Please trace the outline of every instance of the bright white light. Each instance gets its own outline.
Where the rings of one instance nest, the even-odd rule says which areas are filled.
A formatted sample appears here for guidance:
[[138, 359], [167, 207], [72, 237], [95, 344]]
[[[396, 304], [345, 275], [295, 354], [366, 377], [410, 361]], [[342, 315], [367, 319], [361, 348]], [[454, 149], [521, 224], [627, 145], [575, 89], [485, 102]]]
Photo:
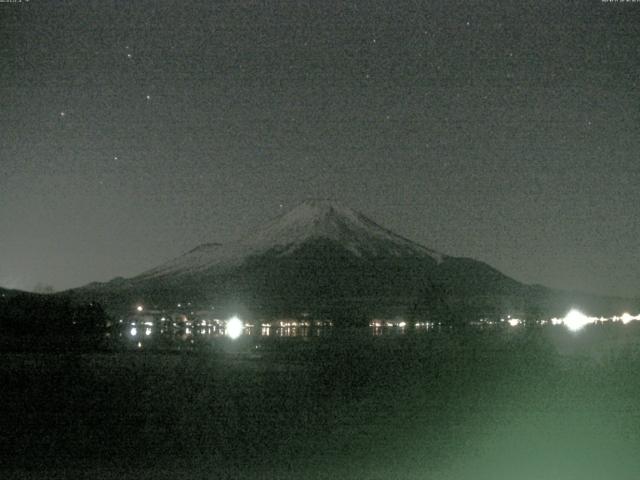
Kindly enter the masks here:
[[138, 312], [142, 312], [143, 311], [143, 307], [140, 305], [139, 304], [136, 308], [136, 309]]
[[586, 325], [590, 323], [590, 319], [585, 315], [581, 312], [575, 309], [573, 309], [564, 317], [563, 322], [568, 329], [572, 331], [577, 331], [581, 329]]
[[134, 336], [134, 338], [137, 334], [137, 329], [136, 327], [132, 327], [130, 331], [131, 336]]
[[243, 323], [236, 315], [227, 321], [226, 326], [226, 335], [233, 339], [238, 338], [242, 334], [244, 327]]
[[518, 319], [513, 318], [509, 318], [508, 321], [509, 325], [513, 327], [517, 326], [520, 324], [520, 320]]
[[401, 322], [397, 325], [401, 328], [404, 328], [406, 326], [406, 322], [402, 321], [404, 322]]
[[620, 318], [623, 324], [627, 325], [626, 324], [633, 320], [635, 320], [635, 317], [631, 316], [628, 312], [624, 312]]
[[146, 336], [150, 336], [152, 332], [151, 328], [146, 328], [145, 330], [145, 334]]

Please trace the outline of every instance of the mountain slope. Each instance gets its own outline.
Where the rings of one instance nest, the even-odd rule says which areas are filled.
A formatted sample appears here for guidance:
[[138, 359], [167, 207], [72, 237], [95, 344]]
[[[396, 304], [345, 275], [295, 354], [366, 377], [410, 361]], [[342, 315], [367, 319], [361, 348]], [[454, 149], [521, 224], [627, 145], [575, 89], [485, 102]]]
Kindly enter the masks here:
[[[220, 311], [244, 310], [257, 317], [274, 317], [307, 313], [317, 317], [349, 320], [376, 316], [409, 315], [417, 318], [472, 319], [486, 316], [497, 317], [510, 313], [520, 315], [561, 314], [578, 297], [582, 302], [590, 298], [573, 296], [540, 287], [527, 286], [508, 277], [485, 263], [471, 259], [448, 256], [406, 239], [380, 226], [362, 214], [334, 202], [309, 200], [253, 232], [234, 244], [204, 244], [179, 257], [130, 279], [119, 279], [103, 284], [92, 284], [73, 292], [81, 297], [98, 300], [113, 310], [126, 310], [138, 302], [171, 309], [178, 303], [190, 302], [195, 306], [215, 306]], [[611, 305], [596, 301], [594, 305]]]
[[404, 238], [380, 226], [360, 213], [336, 203], [327, 201], [307, 201], [286, 214], [268, 223], [258, 230], [237, 243], [225, 245], [216, 243], [202, 245], [179, 257], [140, 275], [137, 279], [144, 279], [169, 275], [188, 275], [215, 269], [219, 270], [240, 265], [248, 258], [276, 251], [282, 256], [294, 252], [310, 240], [325, 239], [338, 243], [358, 257], [407, 256], [427, 256], [441, 262], [443, 255]]

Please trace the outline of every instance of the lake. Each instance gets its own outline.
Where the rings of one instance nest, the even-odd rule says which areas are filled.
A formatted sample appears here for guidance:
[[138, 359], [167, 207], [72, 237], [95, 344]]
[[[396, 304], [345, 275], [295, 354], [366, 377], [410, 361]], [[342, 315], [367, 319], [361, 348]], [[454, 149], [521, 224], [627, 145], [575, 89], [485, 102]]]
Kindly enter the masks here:
[[440, 330], [407, 334], [373, 335], [370, 330], [351, 330], [325, 336], [216, 338], [205, 348], [161, 351], [150, 348], [75, 354], [0, 354], [3, 415], [0, 426], [1, 478], [67, 478], [84, 475], [88, 478], [344, 478], [523, 479], [635, 479], [640, 471], [640, 417], [636, 412], [640, 391], [637, 325], [590, 326], [577, 334], [561, 328]]

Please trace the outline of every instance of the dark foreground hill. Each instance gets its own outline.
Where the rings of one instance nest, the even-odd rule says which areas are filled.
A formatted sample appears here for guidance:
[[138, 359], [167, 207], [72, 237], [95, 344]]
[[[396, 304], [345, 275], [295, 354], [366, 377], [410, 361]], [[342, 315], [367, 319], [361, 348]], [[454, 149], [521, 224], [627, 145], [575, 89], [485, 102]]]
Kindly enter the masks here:
[[93, 302], [78, 302], [66, 295], [48, 295], [12, 290], [0, 289], [0, 342], [3, 350], [12, 349], [26, 350], [37, 349], [58, 349], [67, 350], [71, 348], [84, 347], [93, 348], [101, 342], [109, 319], [101, 305]]

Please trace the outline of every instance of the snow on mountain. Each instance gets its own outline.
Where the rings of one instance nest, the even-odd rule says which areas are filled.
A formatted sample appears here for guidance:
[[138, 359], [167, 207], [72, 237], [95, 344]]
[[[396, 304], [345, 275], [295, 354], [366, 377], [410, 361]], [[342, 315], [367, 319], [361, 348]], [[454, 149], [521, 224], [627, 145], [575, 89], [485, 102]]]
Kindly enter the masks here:
[[411, 256], [430, 257], [440, 264], [444, 255], [400, 236], [380, 226], [362, 214], [335, 202], [323, 200], [306, 201], [287, 213], [266, 224], [237, 243], [224, 245], [218, 244], [208, 244], [202, 245], [179, 257], [142, 274], [137, 278], [145, 278], [169, 275], [189, 274], [211, 269], [224, 268], [239, 265], [248, 257], [265, 253], [277, 249], [279, 255], [285, 255], [293, 252], [307, 242], [316, 239], [330, 240], [339, 244], [357, 256], [370, 256], [374, 257], [391, 256]]

